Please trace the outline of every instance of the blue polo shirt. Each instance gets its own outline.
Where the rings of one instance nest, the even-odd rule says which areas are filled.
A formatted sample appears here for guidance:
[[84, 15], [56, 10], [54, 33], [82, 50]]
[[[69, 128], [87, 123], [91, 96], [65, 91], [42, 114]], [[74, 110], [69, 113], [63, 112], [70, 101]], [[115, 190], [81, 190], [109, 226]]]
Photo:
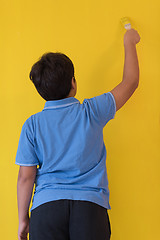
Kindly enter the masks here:
[[114, 118], [116, 110], [116, 106], [114, 96], [110, 92], [88, 99], [84, 99], [82, 105], [77, 98], [71, 97], [60, 100], [48, 101], [46, 102], [43, 110], [29, 117], [24, 123], [21, 132], [16, 157], [16, 164], [23, 166], [31, 166], [38, 165], [35, 183], [35, 189], [32, 206], [31, 210], [46, 202], [62, 199], [80, 200], [93, 202], [108, 209], [111, 209], [109, 202], [109, 194], [107, 173], [106, 164], [106, 150], [103, 138], [103, 129], [109, 120]]

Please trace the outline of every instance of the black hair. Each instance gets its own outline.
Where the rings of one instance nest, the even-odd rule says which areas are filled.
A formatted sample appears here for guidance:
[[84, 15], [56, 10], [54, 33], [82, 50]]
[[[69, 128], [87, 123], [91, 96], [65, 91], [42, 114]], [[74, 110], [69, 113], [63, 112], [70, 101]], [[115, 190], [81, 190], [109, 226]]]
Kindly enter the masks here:
[[[52, 52], [48, 52], [50, 53], [45, 53], [32, 67], [29, 76], [31, 80], [34, 84], [38, 92], [41, 96], [43, 98], [47, 101], [52, 100], [59, 100], [68, 97], [69, 93], [71, 89], [71, 83], [72, 79], [74, 76], [74, 66], [71, 60], [65, 54], [58, 52], [54, 53]], [[74, 80], [75, 82], [75, 77]]]

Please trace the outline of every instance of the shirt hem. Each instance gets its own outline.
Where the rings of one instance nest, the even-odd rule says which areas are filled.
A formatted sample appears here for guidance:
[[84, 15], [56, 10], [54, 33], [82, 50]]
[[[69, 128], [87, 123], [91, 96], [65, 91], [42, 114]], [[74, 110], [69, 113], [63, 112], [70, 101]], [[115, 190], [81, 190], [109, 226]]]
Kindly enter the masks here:
[[32, 207], [31, 206], [30, 212], [34, 209], [43, 204], [49, 202], [62, 199], [78, 200], [89, 201], [97, 204], [109, 210], [111, 209], [111, 207], [109, 203], [109, 192], [108, 195], [103, 194], [105, 193], [99, 192], [99, 195], [97, 195], [97, 192], [91, 191], [75, 191], [67, 189], [65, 190], [63, 189], [62, 191], [58, 189], [47, 189], [43, 190], [34, 195]]

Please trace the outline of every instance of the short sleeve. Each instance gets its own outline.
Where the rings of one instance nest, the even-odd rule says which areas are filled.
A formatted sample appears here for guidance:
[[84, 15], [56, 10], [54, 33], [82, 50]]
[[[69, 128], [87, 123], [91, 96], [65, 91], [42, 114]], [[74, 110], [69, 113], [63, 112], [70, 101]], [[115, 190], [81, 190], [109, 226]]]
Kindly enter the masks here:
[[103, 127], [112, 119], [114, 119], [116, 111], [116, 103], [113, 94], [110, 92], [108, 92], [103, 94], [89, 99], [85, 99], [84, 102], [86, 102], [90, 112], [94, 117], [101, 125]]
[[39, 165], [39, 163], [35, 152], [34, 145], [34, 128], [32, 116], [26, 120], [22, 127], [21, 133], [20, 135], [18, 147], [16, 155], [16, 159], [15, 164], [22, 166], [32, 166]]

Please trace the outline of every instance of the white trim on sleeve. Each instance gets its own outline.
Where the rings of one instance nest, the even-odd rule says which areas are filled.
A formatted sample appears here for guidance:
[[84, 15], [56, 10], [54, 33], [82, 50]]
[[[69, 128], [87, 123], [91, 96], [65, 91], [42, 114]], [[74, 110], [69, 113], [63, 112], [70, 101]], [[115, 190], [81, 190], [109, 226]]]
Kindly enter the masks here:
[[39, 163], [33, 164], [26, 164], [15, 162], [16, 165], [25, 166], [34, 166], [39, 165]]
[[[114, 104], [115, 112], [116, 114], [116, 104], [115, 99], [112, 93], [110, 92], [108, 92], [111, 96], [113, 100]], [[115, 113], [114, 116], [115, 118]]]

